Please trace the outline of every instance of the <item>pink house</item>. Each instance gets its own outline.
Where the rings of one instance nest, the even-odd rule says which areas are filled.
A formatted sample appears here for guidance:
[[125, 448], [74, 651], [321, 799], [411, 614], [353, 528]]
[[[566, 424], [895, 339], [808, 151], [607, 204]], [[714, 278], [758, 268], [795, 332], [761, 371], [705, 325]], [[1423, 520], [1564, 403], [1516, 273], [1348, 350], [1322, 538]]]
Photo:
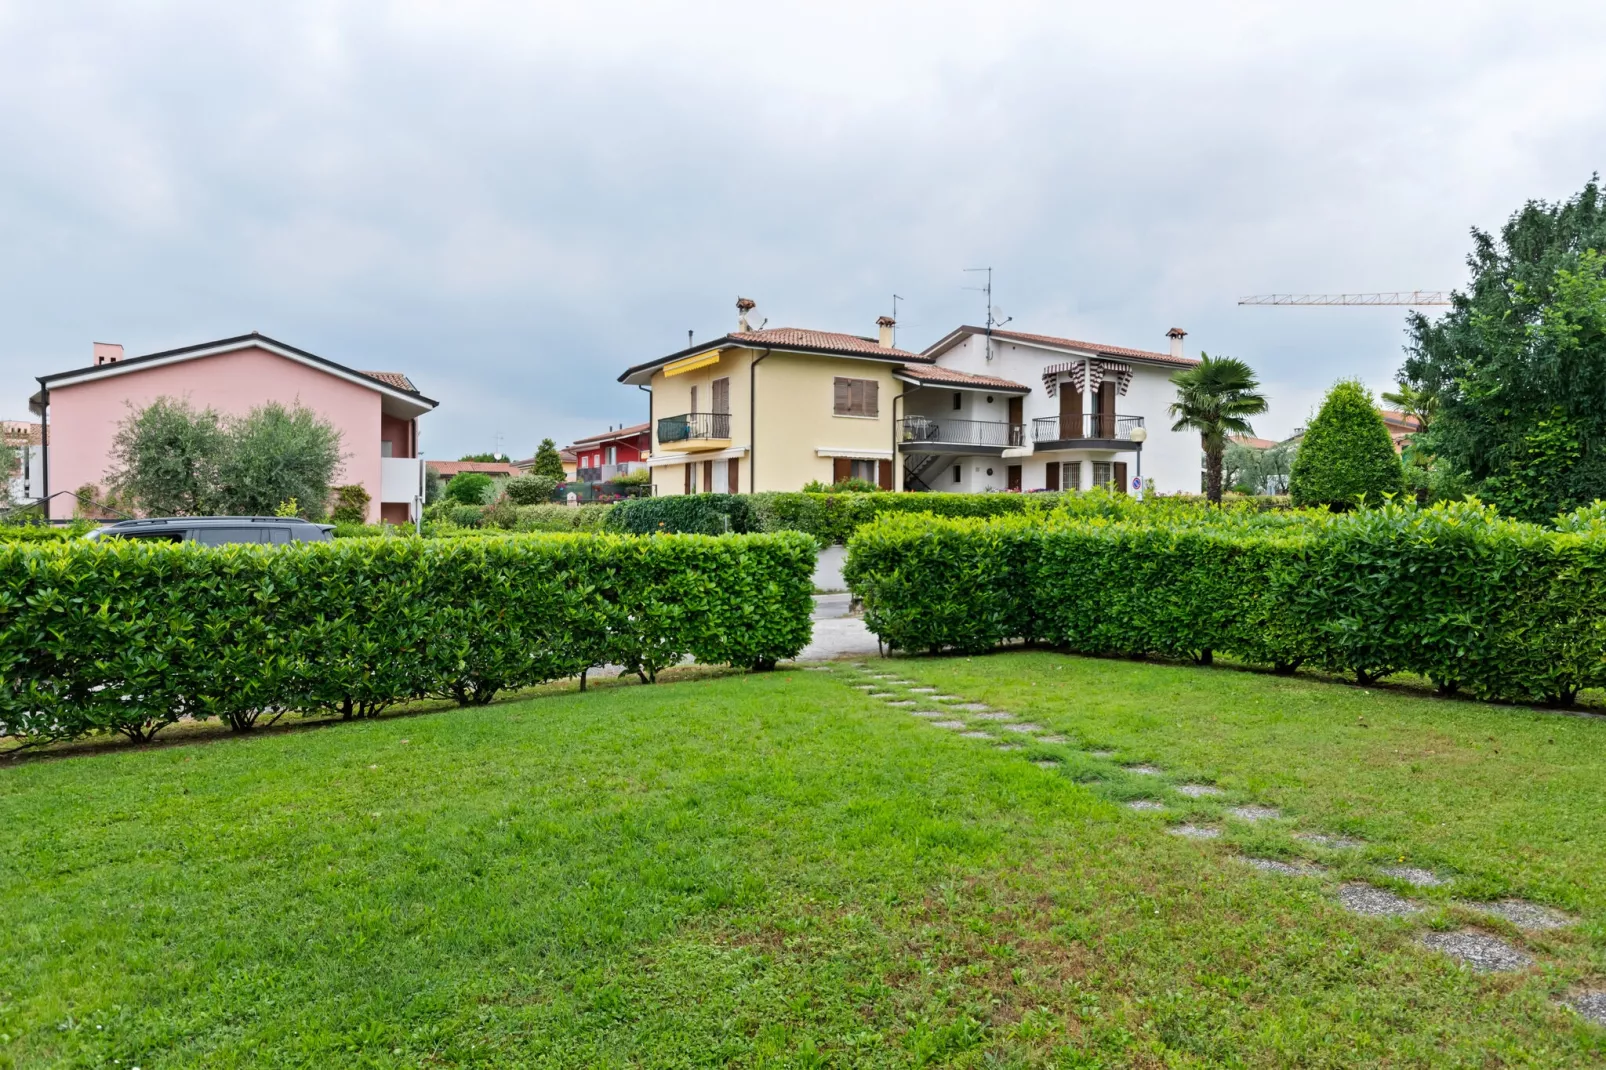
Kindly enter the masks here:
[[360, 483], [371, 498], [369, 520], [405, 523], [414, 517], [422, 491], [422, 467], [418, 447], [417, 418], [435, 408], [437, 402], [421, 395], [406, 376], [398, 372], [358, 371], [253, 332], [243, 336], [126, 359], [121, 346], [95, 342], [92, 365], [38, 378], [41, 388], [29, 405], [43, 420], [44, 469], [41, 490], [53, 518], [71, 518], [77, 501], [68, 492], [86, 484], [104, 486], [118, 425], [134, 411], [161, 397], [184, 398], [197, 408], [210, 407], [225, 415], [241, 415], [264, 403], [300, 404], [314, 410], [340, 430], [344, 461], [335, 483]]

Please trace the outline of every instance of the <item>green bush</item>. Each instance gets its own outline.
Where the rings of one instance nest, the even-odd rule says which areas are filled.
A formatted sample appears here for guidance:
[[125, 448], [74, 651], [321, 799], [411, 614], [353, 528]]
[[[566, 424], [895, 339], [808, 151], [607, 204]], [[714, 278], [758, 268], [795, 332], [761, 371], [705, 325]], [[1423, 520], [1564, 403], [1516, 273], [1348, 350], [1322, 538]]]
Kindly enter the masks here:
[[1365, 683], [1402, 670], [1429, 678], [1443, 690], [1516, 701], [1570, 702], [1580, 688], [1606, 684], [1606, 525], [1587, 515], [1562, 532], [1500, 518], [1489, 506], [1464, 501], [1424, 509], [1399, 504], [1348, 514], [1223, 512], [1108, 518], [1060, 510], [1051, 516], [980, 520], [886, 517], [852, 537], [844, 577], [865, 606], [867, 624], [882, 640], [897, 649], [981, 651], [1018, 638], [1088, 653], [1208, 659], [1218, 652], [1285, 671], [1301, 664], [1352, 674]]
[[362, 538], [274, 547], [243, 545], [221, 547], [124, 541], [0, 545], [0, 734], [36, 744], [106, 730], [142, 740], [183, 716], [220, 718], [240, 731], [288, 711], [337, 711], [349, 717], [370, 714], [396, 702], [433, 694], [479, 705], [502, 690], [567, 677], [604, 664], [619, 664], [647, 679], [690, 655], [701, 662], [764, 668], [796, 654], [809, 639], [814, 546], [804, 535], [786, 534], [718, 537], [581, 535], [450, 539]]
[[1339, 381], [1329, 392], [1319, 412], [1305, 432], [1291, 469], [1289, 489], [1295, 507], [1326, 507], [1336, 512], [1354, 508], [1359, 504], [1376, 505], [1404, 491], [1404, 473], [1391, 438], [1369, 390], [1356, 380]]
[[598, 531], [603, 529], [609, 512], [614, 506], [610, 504], [593, 504], [573, 506], [551, 504], [522, 506], [518, 508], [515, 530], [522, 532], [538, 532]]
[[549, 503], [560, 481], [549, 476], [526, 474], [508, 480], [504, 488], [504, 495], [517, 506], [535, 506]]
[[445, 497], [460, 504], [476, 506], [487, 504], [494, 482], [490, 476], [480, 472], [462, 472], [452, 478], [447, 484], [445, 490]]
[[8, 525], [0, 526], [0, 542], [51, 542], [80, 537], [95, 526], [86, 521], [79, 521], [68, 527], [56, 527], [41, 525]]
[[337, 524], [365, 524], [372, 496], [358, 483], [333, 487], [333, 507], [330, 513], [330, 520]]
[[756, 532], [760, 529], [750, 496], [711, 493], [625, 500], [615, 504], [607, 519], [608, 530], [636, 534], [671, 533], [693, 533], [708, 534]]

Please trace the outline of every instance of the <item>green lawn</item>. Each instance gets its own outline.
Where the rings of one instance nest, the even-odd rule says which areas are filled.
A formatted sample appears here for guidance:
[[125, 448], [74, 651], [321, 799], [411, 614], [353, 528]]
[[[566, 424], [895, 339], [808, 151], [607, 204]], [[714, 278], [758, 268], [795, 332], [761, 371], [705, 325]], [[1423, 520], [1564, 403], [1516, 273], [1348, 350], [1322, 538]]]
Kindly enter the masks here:
[[[1246, 673], [1034, 654], [879, 662], [905, 678], [1000, 706], [1070, 737], [1011, 753], [936, 727], [849, 687], [863, 681], [845, 667], [560, 694], [482, 708], [147, 750], [125, 749], [0, 767], [0, 904], [0, 1066], [1107, 1066], [1606, 1065], [1606, 1032], [1580, 1022], [1551, 998], [1606, 975], [1606, 836], [1599, 804], [1606, 722]], [[1333, 881], [1403, 858], [1456, 877], [1455, 897], [1517, 894], [1580, 914], [1580, 926], [1534, 937], [1495, 927], [1541, 962], [1528, 972], [1478, 976], [1415, 943], [1424, 928], [1465, 922], [1445, 888], [1411, 892], [1437, 909], [1415, 923], [1352, 917], [1332, 900]], [[1166, 823], [1245, 802], [1279, 805], [1287, 817], [1202, 843], [1165, 834]], [[1260, 873], [1233, 853], [1307, 854], [1334, 867], [1326, 881]], [[1347, 859], [1290, 838], [1295, 829], [1350, 832], [1370, 844]], [[1184, 800], [1166, 787], [1196, 777], [1227, 789], [1222, 799]], [[1120, 803], [1141, 794], [1168, 802], [1168, 814], [1137, 814]], [[1131, 759], [1161, 766], [1162, 778], [1121, 772]]]

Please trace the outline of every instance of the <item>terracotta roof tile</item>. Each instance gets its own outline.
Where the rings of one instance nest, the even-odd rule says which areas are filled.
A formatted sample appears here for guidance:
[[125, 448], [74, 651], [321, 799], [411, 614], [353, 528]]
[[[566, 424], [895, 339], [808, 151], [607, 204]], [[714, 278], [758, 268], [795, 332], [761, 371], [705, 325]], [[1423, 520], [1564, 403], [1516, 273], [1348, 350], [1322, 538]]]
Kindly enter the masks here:
[[418, 393], [419, 391], [405, 374], [392, 371], [374, 371], [370, 370], [359, 372], [362, 374], [411, 393]]
[[39, 421], [0, 421], [0, 438], [8, 446], [37, 446], [42, 444], [42, 425]]
[[1029, 392], [1031, 388], [1002, 378], [969, 373], [946, 367], [932, 365], [906, 366], [899, 369], [899, 374], [925, 382], [962, 385], [985, 389], [990, 388], [1002, 391], [1014, 391]]
[[1278, 445], [1278, 441], [1250, 436], [1230, 436], [1230, 441], [1236, 444], [1256, 449], [1266, 449]]
[[616, 430], [576, 439], [573, 445], [576, 446], [606, 441], [645, 433], [651, 428], [649, 423], [641, 423]]
[[726, 337], [746, 346], [777, 346], [891, 358], [927, 363], [929, 359], [914, 353], [881, 346], [876, 339], [848, 334], [793, 328], [774, 328], [755, 331], [734, 332]]
[[477, 472], [495, 476], [515, 476], [521, 473], [514, 464], [506, 462], [442, 461], [428, 460], [425, 465], [445, 479], [466, 472]]
[[[1053, 336], [996, 329], [991, 332], [994, 338], [1046, 345], [1058, 348], [1085, 351], [1107, 356], [1141, 360], [1181, 367], [1195, 367], [1199, 362], [1193, 358], [1175, 357], [1170, 354]], [[966, 325], [960, 328], [928, 350], [936, 349], [958, 333], [978, 334], [985, 333], [983, 328]]]

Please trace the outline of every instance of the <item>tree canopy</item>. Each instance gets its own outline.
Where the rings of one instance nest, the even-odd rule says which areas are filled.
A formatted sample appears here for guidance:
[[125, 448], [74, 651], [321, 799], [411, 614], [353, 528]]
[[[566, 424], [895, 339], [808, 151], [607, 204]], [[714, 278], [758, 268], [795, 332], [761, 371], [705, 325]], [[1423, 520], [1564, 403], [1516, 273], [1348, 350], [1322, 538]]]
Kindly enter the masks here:
[[1456, 473], [1464, 475], [1472, 489], [1510, 515], [1540, 522], [1606, 495], [1606, 325], [1606, 203], [1595, 177], [1580, 192], [1563, 202], [1530, 201], [1512, 216], [1497, 236], [1474, 229], [1468, 288], [1453, 295], [1451, 309], [1435, 321], [1413, 313], [1401, 383], [1431, 400], [1434, 410], [1420, 445]]
[[1324, 506], [1339, 512], [1362, 504], [1379, 505], [1386, 497], [1403, 491], [1403, 470], [1391, 438], [1369, 390], [1356, 380], [1343, 380], [1333, 386], [1304, 435], [1292, 465], [1289, 489], [1295, 507]]
[[543, 437], [535, 454], [530, 474], [549, 477], [559, 482], [564, 482], [566, 475], [560, 455], [553, 439]]
[[1172, 431], [1197, 430], [1201, 435], [1206, 465], [1206, 496], [1212, 502], [1221, 501], [1223, 456], [1229, 435], [1253, 436], [1254, 431], [1247, 418], [1267, 411], [1267, 401], [1259, 391], [1259, 384], [1251, 368], [1243, 361], [1230, 357], [1213, 358], [1202, 352], [1200, 364], [1173, 375], [1171, 382], [1177, 387], [1177, 401], [1170, 405], [1169, 412], [1175, 420]]

